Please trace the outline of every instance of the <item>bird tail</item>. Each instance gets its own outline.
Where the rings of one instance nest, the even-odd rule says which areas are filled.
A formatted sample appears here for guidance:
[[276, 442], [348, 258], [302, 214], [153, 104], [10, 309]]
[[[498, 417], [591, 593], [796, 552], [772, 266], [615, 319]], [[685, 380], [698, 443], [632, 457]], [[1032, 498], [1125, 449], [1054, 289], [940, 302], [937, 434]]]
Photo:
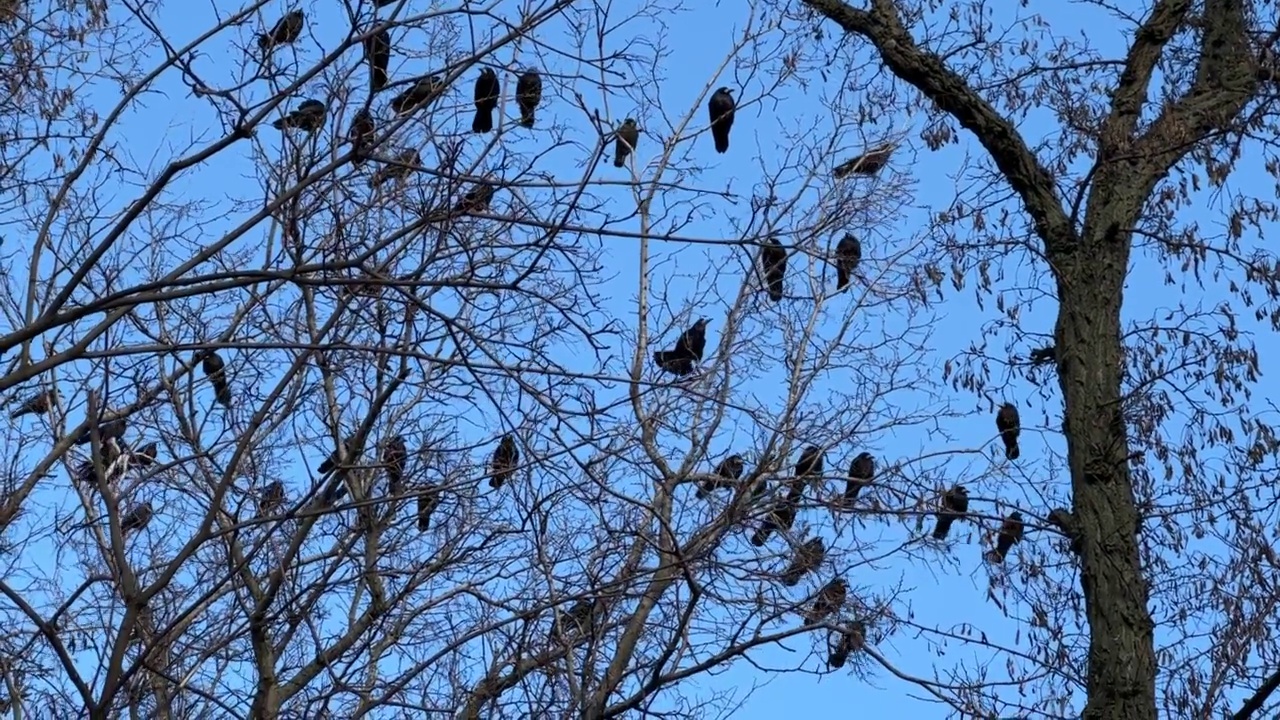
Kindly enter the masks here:
[[258, 35], [257, 42], [258, 48], [264, 51], [269, 50], [272, 44], [272, 39], [270, 35], [266, 33]]
[[617, 168], [621, 168], [625, 167], [626, 153], [622, 152], [619, 152], [615, 154], [614, 166]]
[[932, 536], [934, 539], [941, 540], [946, 538], [954, 521], [953, 517], [938, 517]]
[[716, 151], [721, 154], [726, 153], [729, 148], [729, 138], [727, 132], [722, 136], [717, 134], [714, 139]]
[[774, 302], [780, 302], [783, 298], [783, 283], [779, 280], [777, 281], [770, 281], [768, 285], [768, 292], [770, 299]]
[[385, 68], [374, 66], [371, 68], [370, 85], [371, 93], [376, 93], [380, 91], [387, 85], [388, 79], [388, 74]]
[[503, 479], [499, 475], [495, 474], [490, 476], [488, 485], [489, 484], [490, 488], [500, 488], [503, 483]]
[[846, 177], [853, 171], [856, 163], [856, 159], [841, 164], [836, 167], [833, 172], [833, 178], [840, 179]]
[[425, 532], [429, 530], [430, 526], [430, 516], [424, 518], [420, 517], [417, 523], [417, 527], [420, 532]]
[[829, 668], [833, 670], [841, 669], [845, 664], [847, 660], [847, 653], [843, 652], [835, 652], [830, 655], [828, 661]]
[[763, 528], [762, 528], [755, 531], [751, 537], [750, 541], [753, 546], [760, 547], [764, 545], [767, 541], [771, 532]]
[[287, 117], [278, 119], [272, 122], [271, 125], [274, 129], [280, 130], [284, 130], [288, 124]]
[[848, 272], [841, 266], [837, 265], [836, 271], [837, 275], [837, 291], [843, 290], [848, 286], [850, 278]]
[[214, 383], [215, 397], [216, 401], [224, 407], [229, 409], [233, 401], [233, 396], [229, 385], [225, 380], [221, 380]]
[[705, 483], [705, 482], [699, 486], [696, 493], [696, 498], [701, 499], [706, 498], [710, 492], [710, 483]]
[[654, 351], [653, 356], [654, 362], [660, 366], [666, 365], [669, 361], [671, 355], [670, 351]]
[[530, 109], [526, 110], [522, 109], [521, 114], [520, 125], [525, 128], [530, 129], [534, 128], [535, 117], [535, 113], [534, 109]]
[[793, 587], [798, 584], [800, 578], [799, 574], [792, 571], [787, 571], [782, 575], [781, 581], [785, 587]]
[[493, 126], [492, 111], [484, 109], [477, 108], [473, 122], [472, 129], [474, 133], [480, 134], [489, 132], [493, 130]]
[[1003, 564], [1005, 553], [998, 548], [992, 550], [987, 553], [986, 558], [988, 561], [994, 564]]
[[12, 412], [11, 412], [9, 417], [12, 419], [16, 419], [30, 412], [28, 408], [22, 407]]
[[1020, 451], [1018, 443], [1016, 439], [1006, 441], [1005, 455], [1008, 460], [1013, 461], [1017, 460], [1020, 455]]

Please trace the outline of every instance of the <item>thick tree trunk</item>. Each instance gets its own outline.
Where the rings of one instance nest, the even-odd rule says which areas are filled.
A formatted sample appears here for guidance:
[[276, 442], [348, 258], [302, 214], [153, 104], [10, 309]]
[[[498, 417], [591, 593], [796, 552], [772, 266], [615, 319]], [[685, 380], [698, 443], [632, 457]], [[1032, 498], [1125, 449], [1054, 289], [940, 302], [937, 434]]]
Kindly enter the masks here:
[[1136, 536], [1138, 519], [1129, 472], [1126, 430], [1122, 409], [1122, 348], [1120, 312], [1127, 258], [1127, 239], [1110, 238], [1087, 244], [1096, 249], [1080, 255], [1083, 262], [1064, 262], [1060, 267], [1060, 302], [1056, 336], [1060, 384], [1065, 400], [1066, 437], [1081, 561], [1081, 581], [1090, 633], [1087, 704], [1082, 717], [1086, 720], [1139, 720], [1156, 718], [1154, 628], [1148, 608], [1147, 586], [1142, 570]]

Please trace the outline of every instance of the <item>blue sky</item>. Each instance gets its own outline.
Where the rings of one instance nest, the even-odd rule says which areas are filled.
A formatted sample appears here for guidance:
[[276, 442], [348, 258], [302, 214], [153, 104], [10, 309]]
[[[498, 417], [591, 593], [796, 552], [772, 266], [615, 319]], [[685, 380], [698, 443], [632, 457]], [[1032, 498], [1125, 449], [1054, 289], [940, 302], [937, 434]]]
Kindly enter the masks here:
[[[736, 296], [749, 255], [727, 244], [750, 214], [749, 199], [760, 183], [761, 167], [774, 168], [798, 138], [811, 139], [834, 127], [836, 108], [859, 93], [886, 92], [885, 71], [866, 63], [858, 77], [838, 77], [845, 59], [866, 56], [865, 50], [844, 48], [825, 82], [806, 71], [807, 87], [794, 78], [784, 81], [774, 97], [755, 102], [783, 65], [783, 52], [765, 56], [760, 73], [745, 69], [751, 52], [804, 41], [775, 33], [730, 61], [719, 80], [712, 79], [748, 19], [747, 3], [706, 3], [690, 10], [673, 1], [658, 17], [630, 20], [612, 35], [605, 52], [622, 50], [622, 37], [632, 37], [641, 56], [663, 44], [658, 90], [621, 89], [605, 97], [579, 76], [585, 67], [551, 50], [568, 37], [565, 22], [550, 22], [536, 40], [496, 55], [509, 66], [537, 64], [548, 71], [536, 132], [503, 137], [517, 152], [531, 152], [560, 124], [574, 130], [536, 168], [568, 183], [579, 178], [594, 140], [573, 91], [610, 126], [633, 114], [645, 130], [637, 155], [643, 176], [651, 178], [659, 142], [691, 107], [691, 130], [706, 127], [703, 91], [726, 84], [745, 106], [738, 113], [729, 154], [716, 156], [706, 133], [691, 142], [705, 170], [687, 170], [684, 177], [699, 188], [733, 194], [733, 201], [713, 198], [693, 211], [680, 236], [727, 240], [719, 244], [653, 243], [652, 284], [673, 300], [668, 308], [655, 293], [649, 318], [651, 342], [670, 342], [695, 312], [721, 319]], [[1015, 376], [991, 379], [999, 394], [1022, 405], [1024, 428], [1022, 460], [1012, 469], [997, 461], [990, 407], [966, 394], [939, 388], [898, 389], [885, 398], [915, 414], [911, 425], [862, 433], [828, 454], [828, 466], [842, 472], [857, 450], [869, 449], [900, 474], [926, 485], [963, 480], [978, 497], [1014, 504], [1034, 516], [1067, 502], [1056, 382], [1037, 387]], [[884, 114], [863, 125], [864, 138], [845, 126], [836, 155], [850, 157], [862, 143], [887, 136], [907, 138], [881, 182], [880, 208], [847, 222], [863, 240], [867, 266], [890, 288], [904, 282], [898, 264], [930, 256], [930, 218], [953, 204], [957, 190], [973, 180], [961, 170], [967, 156], [983, 152], [967, 134], [936, 152], [921, 142], [922, 111]], [[1017, 569], [994, 594], [1007, 605], [1003, 611], [987, 597], [990, 576], [975, 529], [957, 526], [947, 551], [924, 547], [910, 562], [900, 554], [870, 565], [864, 557], [848, 576], [851, 584], [881, 597], [898, 587], [896, 611], [926, 625], [983, 633], [990, 641], [1027, 649], [1029, 608], [1019, 600]], [[755, 690], [733, 717], [751, 719], [836, 712], [897, 713], [926, 719], [946, 716], [946, 709], [903, 698], [919, 689], [874, 666], [866, 679], [849, 674], [772, 673], [759, 668], [792, 666], [816, 645], [807, 638], [794, 638], [784, 647], [769, 648], [713, 677], [699, 677], [688, 684], [706, 692]], [[904, 385], [914, 371], [940, 378], [943, 362], [967, 350], [999, 315], [990, 296], [979, 305], [971, 276], [962, 292], [943, 282], [945, 301], [904, 314], [899, 305], [869, 302], [847, 342], [899, 332], [904, 325], [921, 324], [907, 333], [932, 351], [895, 359], [895, 348], [866, 345], [864, 361], [880, 370], [900, 362]], [[216, 131], [205, 106], [171, 77], [157, 85], [166, 95], [147, 99], [147, 113], [132, 112], [123, 127], [134, 159], [167, 158], [168, 148]], [[1011, 302], [1020, 301], [1022, 330], [1051, 334], [1055, 307], [1041, 292], [1052, 289], [1028, 253], [1014, 249], [993, 270]], [[241, 150], [218, 156], [177, 187], [224, 210], [258, 180], [253, 157]], [[979, 661], [990, 655], [980, 648], [952, 644], [943, 653], [904, 629], [875, 648], [904, 673], [929, 678], [964, 659]], [[628, 344], [634, 341], [638, 252], [634, 239], [602, 238], [612, 276], [601, 289], [603, 309], [629, 326]], [[1105, 15], [1082, 13], [1079, 5], [1040, 4], [1035, 8], [1061, 38], [1085, 34], [1098, 50], [1113, 55], [1121, 42]], [[1145, 320], [1175, 302], [1150, 257], [1135, 253], [1125, 317]], [[869, 520], [850, 526], [816, 514], [807, 520], [833, 544], [853, 538], [882, 550], [907, 540], [914, 524]], [[311, 21], [298, 46], [312, 61], [341, 38], [348, 26], [337, 3], [327, 1], [306, 5]], [[169, 3], [159, 12], [160, 24], [177, 45], [206, 29], [212, 17], [210, 7]], [[425, 32], [398, 33], [393, 80], [432, 70]], [[784, 371], [776, 369], [751, 375], [738, 391], [763, 407], [781, 400]], [[713, 455], [743, 447], [757, 433], [739, 417], [712, 442]], [[812, 389], [813, 396], [837, 395], [860, 381], [848, 368], [829, 373]], [[1047, 113], [1035, 112], [1018, 126], [1033, 147], [1052, 132]], [[626, 215], [629, 189], [615, 186], [595, 190], [613, 215]], [[225, 79], [238, 72], [227, 56], [207, 51], [196, 65]], [[239, 220], [191, 221], [188, 231], [208, 242]], [[685, 306], [710, 266], [727, 269], [695, 307]], [[453, 90], [459, 118], [469, 124], [470, 71]], [[466, 46], [491, 37], [481, 14], [455, 39]], [[324, 85], [364, 86], [328, 71], [298, 95], [317, 96]], [[1260, 162], [1244, 164], [1233, 183], [1268, 186]], [[829, 300], [820, 333], [829, 339], [844, 318], [840, 304]], [[795, 328], [789, 320], [767, 316], [751, 329], [758, 337]], [[608, 371], [623, 373], [632, 344], [606, 352]], [[806, 188], [802, 208], [818, 211], [829, 184]], [[258, 131], [261, 152], [279, 153], [277, 135], [264, 125]], [[593, 176], [596, 181], [626, 179], [606, 158]], [[892, 408], [879, 406], [866, 427], [888, 426]], [[948, 407], [937, 428], [919, 420], [927, 409]], [[992, 13], [995, 26], [1006, 25], [1004, 13], [1027, 12], [1012, 2]], [[1260, 332], [1257, 344], [1264, 355], [1277, 350], [1268, 332]], [[1044, 535], [1031, 533], [1026, 542], [1053, 556]], [[352, 109], [330, 117], [330, 127], [346, 128]], [[1212, 291], [1191, 300], [1209, 306], [1226, 298]], [[574, 369], [590, 369], [591, 357], [564, 357]], [[1186, 218], [1220, 228], [1217, 212]], [[483, 431], [458, 430], [479, 446], [489, 440]], [[639, 225], [631, 218], [611, 229], [634, 234]], [[271, 2], [264, 14], [270, 24], [285, 6]], [[717, 347], [723, 322], [710, 329], [709, 348]], [[821, 656], [809, 656], [805, 670], [824, 669]], [[1015, 351], [1024, 355], [1035, 343], [1019, 337]], [[923, 454], [954, 450], [948, 458], [919, 460]], [[238, 32], [245, 43], [259, 27], [250, 24]], [[1009, 355], [998, 343], [986, 350], [994, 356]], [[800, 182], [795, 172], [783, 186], [794, 189]], [[1001, 656], [992, 669], [998, 677], [1005, 661]], [[900, 100], [914, 94], [898, 85]], [[838, 31], [824, 22], [828, 39]]]

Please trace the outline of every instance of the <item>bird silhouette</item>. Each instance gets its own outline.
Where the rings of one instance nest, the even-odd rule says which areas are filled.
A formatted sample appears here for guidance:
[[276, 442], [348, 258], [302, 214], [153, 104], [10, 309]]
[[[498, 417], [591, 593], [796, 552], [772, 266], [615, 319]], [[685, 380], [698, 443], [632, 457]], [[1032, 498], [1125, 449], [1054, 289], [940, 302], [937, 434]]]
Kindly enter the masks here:
[[734, 122], [736, 105], [728, 87], [720, 87], [713, 94], [708, 103], [708, 108], [712, 133], [717, 153], [726, 153], [729, 147], [730, 130]]
[[867, 452], [862, 452], [854, 458], [851, 464], [844, 494], [844, 502], [847, 507], [851, 507], [856, 501], [862, 489], [871, 484], [875, 475], [875, 461], [874, 456]]
[[837, 244], [835, 250], [835, 265], [837, 276], [837, 291], [845, 289], [848, 285], [861, 260], [862, 252], [861, 243], [851, 234], [846, 233]]
[[1023, 518], [1020, 512], [1014, 511], [1004, 519], [998, 534], [996, 548], [991, 552], [990, 559], [996, 563], [1003, 563], [1011, 547], [1022, 540], [1025, 530]]
[[478, 134], [487, 133], [493, 130], [493, 111], [497, 108], [500, 94], [500, 83], [495, 71], [490, 68], [483, 68], [475, 83], [474, 90], [474, 98], [475, 114], [472, 125], [473, 132]]
[[298, 38], [304, 26], [305, 16], [302, 10], [293, 10], [281, 18], [268, 33], [260, 34], [257, 40], [258, 47], [262, 50], [268, 52], [277, 46], [294, 43]]
[[838, 612], [844, 604], [847, 596], [847, 582], [841, 578], [835, 578], [825, 585], [819, 593], [812, 609], [806, 616], [804, 626], [811, 626], [821, 622], [834, 613]]
[[306, 99], [297, 108], [272, 123], [273, 128], [283, 131], [290, 129], [299, 129], [309, 133], [314, 133], [323, 127], [327, 114], [327, 108], [323, 102], [313, 99]]
[[390, 107], [397, 116], [402, 116], [410, 113], [422, 107], [444, 91], [443, 79], [438, 75], [434, 74], [418, 78], [409, 88], [398, 95], [391, 101]]
[[819, 568], [825, 558], [826, 550], [823, 540], [817, 536], [806, 542], [798, 548], [789, 564], [783, 572], [780, 578], [784, 586], [792, 587], [799, 583], [804, 575]]
[[702, 361], [706, 342], [705, 331], [710, 319], [702, 317], [680, 335], [673, 350], [660, 350], [653, 353], [654, 362], [661, 369], [679, 376], [685, 376], [693, 372], [696, 365]]
[[616, 132], [614, 166], [618, 168], [624, 167], [628, 156], [636, 149], [638, 142], [639, 130], [635, 120], [628, 117]]
[[770, 299], [775, 302], [782, 301], [784, 294], [784, 285], [787, 262], [787, 252], [779, 240], [775, 237], [770, 237], [762, 245], [760, 255], [761, 266]]
[[501, 440], [492, 457], [489, 484], [491, 488], [499, 488], [513, 476], [519, 463], [519, 452], [513, 435], [507, 434]]
[[429, 482], [424, 484], [417, 501], [417, 527], [420, 532], [425, 532], [429, 530], [432, 516], [434, 512], [439, 505], [441, 500], [438, 485]]
[[1018, 410], [1013, 404], [1004, 403], [998, 411], [996, 417], [997, 428], [1005, 447], [1006, 458], [1011, 461], [1017, 460], [1021, 456], [1018, 442], [1020, 433], [1020, 418]]
[[376, 124], [372, 113], [365, 107], [355, 113], [346, 137], [353, 147], [352, 163], [358, 166], [364, 164], [368, 158], [367, 153], [376, 132]]
[[517, 82], [516, 93], [516, 101], [521, 117], [519, 122], [522, 127], [532, 130], [535, 120], [535, 111], [541, 101], [542, 95], [542, 82], [540, 74], [535, 70], [530, 69], [520, 75]]
[[153, 511], [150, 501], [131, 509], [124, 518], [121, 523], [121, 528], [122, 534], [127, 534], [131, 531], [139, 531], [145, 529], [152, 519]]
[[398, 435], [390, 438], [384, 445], [381, 462], [385, 466], [388, 479], [388, 494], [394, 497], [403, 494], [403, 483], [407, 454], [407, 446], [403, 437]]
[[957, 484], [941, 496], [940, 511], [937, 516], [935, 528], [932, 534], [933, 538], [939, 540], [945, 539], [954, 521], [967, 514], [968, 504], [968, 491], [964, 486]]
[[735, 454], [721, 461], [715, 469], [713, 479], [703, 480], [697, 492], [697, 498], [704, 498], [716, 489], [733, 486], [743, 473], [745, 468], [743, 457]]
[[383, 89], [388, 83], [388, 68], [392, 47], [389, 30], [384, 29], [366, 38], [363, 43], [365, 58], [370, 66], [370, 93], [376, 93]]
[[57, 390], [46, 390], [29, 397], [25, 400], [14, 410], [10, 414], [10, 419], [16, 419], [27, 414], [43, 414], [48, 412], [53, 403], [57, 398]]

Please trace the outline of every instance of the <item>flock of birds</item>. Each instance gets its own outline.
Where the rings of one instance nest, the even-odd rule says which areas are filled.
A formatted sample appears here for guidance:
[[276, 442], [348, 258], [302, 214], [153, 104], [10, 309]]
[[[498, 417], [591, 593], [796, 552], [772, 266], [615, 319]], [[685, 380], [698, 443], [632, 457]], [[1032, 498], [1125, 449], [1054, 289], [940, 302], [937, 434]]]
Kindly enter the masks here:
[[[126, 418], [120, 417], [92, 423], [74, 440], [74, 445], [91, 445], [90, 458], [79, 465], [73, 480], [90, 485], [118, 480], [129, 467], [150, 467], [156, 460], [158, 447], [155, 441], [132, 450], [124, 440]], [[749, 541], [763, 547], [774, 534], [790, 532], [808, 484], [824, 476], [824, 449], [812, 444], [801, 451], [785, 496], [773, 502]], [[673, 349], [655, 351], [652, 358], [659, 369], [681, 377], [693, 374], [704, 356], [708, 318], [701, 318], [680, 335]], [[322, 506], [332, 506], [348, 494], [342, 471], [355, 465], [362, 453], [353, 434], [318, 467], [321, 477], [331, 479], [321, 497]], [[750, 488], [743, 487], [744, 459], [732, 454], [699, 483], [697, 496], [703, 499], [720, 488], [735, 487], [755, 501], [765, 495], [768, 484], [761, 478]], [[475, 83], [473, 133], [490, 133], [501, 87], [495, 70], [484, 67]], [[788, 252], [775, 237], [761, 244], [759, 261], [769, 299], [783, 301]], [[779, 579], [790, 588], [822, 566], [827, 548], [819, 536], [798, 545]], [[736, 105], [728, 87], [718, 88], [707, 103], [716, 152], [727, 153]], [[363, 50], [370, 67], [370, 94], [380, 92], [389, 84], [388, 65], [393, 44], [385, 28], [366, 39]], [[404, 437], [395, 435], [382, 443], [379, 464], [385, 469], [390, 497], [402, 497], [408, 450]], [[389, 103], [396, 116], [408, 115], [445, 90], [439, 74], [420, 77]], [[805, 627], [822, 622], [844, 606], [849, 585], [838, 576], [821, 588], [811, 608], [803, 612]], [[521, 458], [515, 437], [509, 433], [501, 438], [489, 462], [489, 486], [498, 489], [516, 473]], [[532, 128], [542, 96], [541, 74], [530, 68], [518, 76], [515, 97], [522, 127]], [[932, 538], [944, 540], [954, 522], [968, 513], [968, 491], [958, 483], [941, 496]], [[277, 130], [298, 129], [312, 134], [323, 127], [328, 110], [322, 101], [309, 99], [272, 124]], [[851, 510], [863, 488], [873, 484], [877, 464], [871, 453], [861, 452], [851, 461], [842, 506]], [[196, 356], [219, 404], [230, 409], [234, 399], [222, 357], [207, 349]], [[264, 53], [298, 40], [306, 19], [302, 10], [292, 10], [257, 40]], [[552, 625], [552, 636], [585, 633], [603, 604], [599, 599], [580, 601]], [[837, 290], [846, 289], [860, 262], [863, 248], [856, 238], [846, 233], [834, 249]], [[887, 144], [837, 166], [833, 176], [874, 175], [886, 164], [894, 146]], [[838, 631], [838, 642], [829, 650], [828, 665], [842, 668], [850, 652], [860, 647], [865, 637], [865, 623], [856, 620]], [[1017, 407], [1006, 403], [997, 411], [996, 422], [1009, 461], [1018, 459], [1020, 423]], [[361, 164], [367, 159], [364, 151], [377, 128], [372, 114], [363, 108], [355, 115], [348, 137], [354, 148], [352, 163]], [[1024, 533], [1023, 517], [1016, 510], [1004, 520], [989, 559], [999, 564]], [[417, 151], [409, 148], [370, 177], [371, 186], [406, 177], [421, 164]], [[284, 483], [274, 480], [257, 493], [257, 520], [278, 515], [288, 499]], [[615, 132], [614, 166], [621, 167], [636, 148], [640, 132], [635, 120], [628, 117]], [[441, 500], [439, 486], [429, 482], [417, 489], [417, 528], [425, 533]], [[124, 535], [146, 528], [155, 513], [150, 500], [130, 508], [120, 523]], [[487, 209], [494, 188], [481, 183], [464, 197], [455, 210], [474, 213]], [[57, 399], [57, 390], [48, 390], [25, 400], [10, 416], [46, 413]], [[388, 6], [396, 0], [375, 0], [376, 7]]]

